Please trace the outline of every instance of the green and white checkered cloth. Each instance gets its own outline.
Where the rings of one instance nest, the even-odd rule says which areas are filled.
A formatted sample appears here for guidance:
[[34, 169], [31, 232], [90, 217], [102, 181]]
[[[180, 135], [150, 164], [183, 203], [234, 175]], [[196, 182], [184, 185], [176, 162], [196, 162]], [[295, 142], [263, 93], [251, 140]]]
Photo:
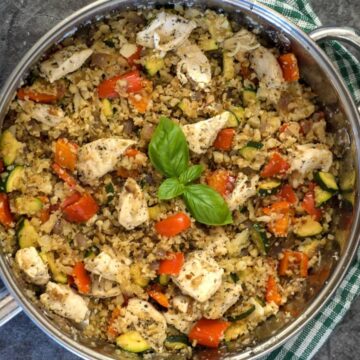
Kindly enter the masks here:
[[[294, 337], [262, 360], [306, 360], [311, 359], [329, 337], [333, 329], [341, 320], [350, 307], [352, 302], [360, 292], [360, 249], [358, 249], [357, 257], [356, 261], [352, 264], [345, 278], [339, 288], [317, 316], [308, 323], [303, 330]], [[339, 70], [345, 81], [356, 102], [360, 103], [360, 63], [344, 47], [335, 41], [330, 41], [322, 47]], [[262, 3], [277, 11], [288, 18], [305, 32], [309, 32], [322, 24], [307, 0], [258, 0]]]

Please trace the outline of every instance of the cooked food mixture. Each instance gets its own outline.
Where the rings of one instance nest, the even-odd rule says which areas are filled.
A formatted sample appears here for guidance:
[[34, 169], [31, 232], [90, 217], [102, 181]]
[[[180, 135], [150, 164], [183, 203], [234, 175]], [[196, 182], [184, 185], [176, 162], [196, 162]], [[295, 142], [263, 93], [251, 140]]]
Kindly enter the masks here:
[[327, 122], [313, 92], [300, 79], [296, 55], [266, 46], [256, 34], [230, 21], [225, 15], [178, 7], [174, 10], [152, 10], [119, 13], [91, 25], [55, 46], [33, 69], [11, 104], [0, 141], [1, 170], [0, 214], [2, 246], [9, 255], [14, 269], [28, 285], [28, 294], [56, 319], [65, 318], [80, 325], [83, 336], [115, 344], [120, 349], [135, 353], [180, 353], [189, 358], [194, 347], [216, 347], [234, 340], [246, 345], [257, 327], [282, 310], [289, 318], [297, 315], [296, 309], [287, 308], [288, 302], [304, 289], [307, 278], [321, 262], [321, 249], [335, 238], [329, 229], [339, 188], [349, 191], [355, 181], [350, 175], [338, 186], [338, 164], [333, 151], [334, 137], [326, 131]]

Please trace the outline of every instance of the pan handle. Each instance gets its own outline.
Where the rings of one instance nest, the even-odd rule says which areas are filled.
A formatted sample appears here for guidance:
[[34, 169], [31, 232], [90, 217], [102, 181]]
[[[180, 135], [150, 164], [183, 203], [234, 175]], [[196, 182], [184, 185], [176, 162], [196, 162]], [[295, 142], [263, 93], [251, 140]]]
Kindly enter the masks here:
[[21, 309], [14, 298], [10, 295], [5, 287], [4, 288], [0, 290], [0, 327], [10, 320], [15, 316], [21, 311]]
[[[348, 27], [342, 27], [324, 26], [316, 29], [309, 33], [309, 35], [314, 41], [319, 42], [325, 40], [335, 40], [343, 42], [351, 46], [360, 52], [360, 31], [354, 28]], [[360, 113], [360, 104], [357, 104], [359, 113]]]

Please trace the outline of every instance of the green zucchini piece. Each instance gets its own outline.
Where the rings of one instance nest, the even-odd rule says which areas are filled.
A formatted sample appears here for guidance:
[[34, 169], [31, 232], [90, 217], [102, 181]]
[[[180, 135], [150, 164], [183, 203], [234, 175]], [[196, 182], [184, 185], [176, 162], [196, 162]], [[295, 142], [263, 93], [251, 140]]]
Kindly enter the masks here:
[[113, 199], [115, 194], [115, 190], [113, 185], [111, 182], [105, 185], [105, 189], [107, 196], [107, 203], [110, 203]]
[[17, 228], [17, 237], [19, 245], [20, 248], [35, 247], [37, 246], [39, 236], [37, 232], [31, 223], [27, 219], [23, 219], [19, 224]]
[[238, 107], [233, 106], [232, 108], [231, 106], [228, 110], [231, 114], [229, 117], [226, 127], [237, 127], [243, 122], [244, 118], [244, 110], [242, 107]]
[[258, 224], [254, 224], [251, 229], [250, 231], [250, 235], [252, 240], [255, 244], [261, 254], [262, 255], [266, 255], [268, 251], [269, 247], [269, 242], [267, 237], [266, 232], [262, 226]]
[[354, 170], [353, 171], [345, 172], [341, 175], [340, 180], [339, 186], [341, 190], [341, 191], [346, 192], [351, 191], [355, 188], [356, 178], [356, 174]]
[[354, 207], [355, 203], [355, 192], [353, 191], [351, 192], [347, 192], [342, 194], [342, 197], [346, 204], [348, 204], [352, 207]]
[[251, 161], [255, 158], [258, 153], [259, 150], [253, 147], [245, 146], [239, 150], [239, 154], [245, 159], [249, 161]]
[[117, 337], [116, 342], [117, 346], [129, 352], [136, 353], [144, 352], [145, 351], [150, 349], [150, 347], [144, 338], [136, 331], [129, 331]]
[[37, 198], [33, 197], [25, 196], [20, 196], [16, 198], [15, 197], [14, 206], [16, 211], [15, 212], [20, 215], [27, 215], [31, 216], [36, 214], [37, 213], [43, 208], [43, 204], [41, 200]]
[[145, 67], [149, 76], [153, 76], [161, 70], [165, 65], [163, 58], [159, 58], [154, 56], [147, 58], [145, 62]]
[[8, 166], [14, 163], [19, 151], [22, 147], [22, 145], [9, 130], [6, 130], [1, 134], [0, 139], [0, 154], [3, 159], [5, 165]]
[[202, 50], [206, 52], [207, 51], [213, 51], [218, 49], [218, 45], [215, 39], [211, 38], [207, 39], [203, 39], [199, 41], [198, 45], [200, 48]]
[[19, 189], [24, 178], [24, 175], [25, 171], [23, 166], [16, 166], [9, 174], [9, 175], [6, 180], [6, 192], [11, 192]]
[[235, 76], [235, 72], [234, 61], [233, 57], [228, 55], [227, 52], [224, 52], [223, 55], [223, 76], [225, 80], [232, 80]]
[[52, 276], [52, 278], [55, 282], [63, 284], [67, 284], [68, 280], [67, 275], [60, 271], [57, 267], [55, 262], [54, 253], [52, 252], [46, 252], [48, 253], [42, 252], [41, 251], [40, 256], [44, 262], [48, 265]]
[[327, 201], [333, 196], [333, 193], [323, 189], [319, 186], [315, 186], [314, 192], [315, 198], [315, 206], [318, 207], [320, 206]]
[[170, 280], [170, 276], [166, 274], [162, 274], [160, 275], [159, 276], [159, 281], [160, 285], [166, 286], [166, 284], [167, 286]]
[[254, 148], [259, 149], [263, 148], [264, 145], [260, 142], [253, 141], [249, 141], [247, 144], [248, 147], [250, 147]]
[[256, 93], [253, 89], [244, 89], [243, 92], [242, 97], [243, 101], [243, 105], [246, 107], [252, 104], [256, 103], [257, 100]]
[[314, 174], [314, 178], [318, 185], [325, 190], [332, 192], [335, 192], [339, 190], [336, 180], [334, 176], [330, 173], [320, 171]]
[[240, 314], [233, 317], [229, 317], [228, 319], [230, 322], [234, 322], [245, 319], [247, 317], [252, 314], [255, 310], [255, 305], [252, 305], [251, 307]]
[[189, 346], [188, 338], [184, 335], [176, 335], [172, 336], [168, 336], [165, 341], [164, 344], [166, 348], [173, 350], [179, 350], [187, 347], [188, 346]]
[[318, 222], [314, 220], [309, 216], [306, 216], [301, 222], [297, 223], [294, 229], [294, 232], [297, 236], [302, 237], [308, 237], [315, 236], [321, 233], [323, 229], [322, 225]]
[[270, 180], [262, 182], [258, 186], [258, 191], [260, 195], [264, 196], [273, 194], [277, 192], [281, 186], [281, 181], [277, 180]]
[[230, 277], [233, 282], [236, 283], [240, 280], [239, 275], [236, 273], [232, 272], [231, 274], [230, 272]]

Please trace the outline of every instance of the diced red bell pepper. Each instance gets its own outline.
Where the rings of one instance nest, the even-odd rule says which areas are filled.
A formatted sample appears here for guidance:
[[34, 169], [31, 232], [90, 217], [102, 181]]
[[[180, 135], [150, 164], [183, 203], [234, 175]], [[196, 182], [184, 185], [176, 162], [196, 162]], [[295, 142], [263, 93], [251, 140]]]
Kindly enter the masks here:
[[199, 345], [201, 345], [213, 348], [217, 348], [219, 345], [227, 328], [230, 326], [229, 322], [222, 320], [213, 320], [202, 318], [196, 323], [190, 331], [189, 336], [190, 341], [195, 342]]
[[278, 175], [282, 175], [286, 173], [286, 171], [290, 168], [290, 164], [285, 160], [283, 159], [279, 153], [275, 152], [271, 156], [269, 161], [264, 167], [260, 174], [263, 177], [272, 177]]
[[76, 263], [73, 269], [72, 274], [74, 281], [74, 282], [78, 289], [80, 293], [88, 294], [90, 291], [91, 280], [89, 275], [85, 268], [85, 266], [83, 262], [79, 262], [77, 263]]
[[52, 166], [52, 168], [59, 178], [65, 182], [68, 186], [72, 188], [76, 186], [77, 184], [77, 182], [74, 177], [73, 177], [65, 170], [60, 166], [56, 163], [55, 162]]
[[268, 223], [268, 227], [269, 231], [273, 233], [274, 235], [279, 237], [283, 237], [287, 236], [288, 230], [290, 223], [290, 208], [291, 204], [286, 201], [280, 201], [275, 203], [263, 209], [264, 215], [271, 215], [275, 214], [275, 218]]
[[135, 61], [140, 59], [142, 50], [142, 46], [137, 46], [137, 51], [129, 57], [127, 58], [126, 58], [128, 63], [130, 66], [134, 65]]
[[219, 169], [207, 175], [206, 180], [208, 186], [220, 193], [222, 196], [226, 196], [230, 194], [234, 189], [235, 181], [235, 177], [232, 176], [230, 172], [222, 169]]
[[189, 217], [189, 216], [184, 213], [180, 212], [156, 223], [155, 225], [155, 229], [158, 234], [169, 237], [175, 236], [188, 229], [191, 225], [191, 221]]
[[265, 293], [266, 302], [271, 303], [269, 302], [273, 302], [278, 305], [281, 305], [282, 300], [277, 283], [274, 277], [275, 276], [270, 275], [268, 278], [266, 286], [266, 295]]
[[120, 317], [121, 313], [121, 309], [118, 307], [116, 307], [112, 312], [107, 331], [107, 335], [111, 338], [114, 338], [119, 335], [118, 331], [114, 326], [117, 319]]
[[320, 220], [322, 215], [321, 209], [316, 208], [315, 203], [315, 199], [314, 188], [315, 184], [310, 182], [309, 186], [309, 190], [305, 195], [302, 202], [302, 207], [306, 212], [308, 214], [313, 217], [316, 221]]
[[157, 302], [157, 303], [166, 308], [168, 308], [170, 304], [169, 305], [169, 301], [166, 295], [160, 291], [159, 291], [155, 289], [151, 289], [147, 291], [148, 295]]
[[115, 76], [106, 80], [102, 81], [98, 87], [98, 94], [99, 98], [114, 98], [121, 97], [117, 89], [117, 84], [121, 79], [124, 83], [124, 91], [129, 94], [138, 92], [143, 89], [143, 81], [140, 74], [139, 70], [134, 70], [124, 74]]
[[297, 60], [296, 56], [292, 53], [288, 53], [280, 56], [279, 55], [278, 61], [282, 70], [283, 74], [284, 80], [290, 82], [299, 80], [300, 76], [300, 74]]
[[49, 103], [53, 103], [59, 100], [64, 96], [65, 92], [63, 87], [61, 86], [57, 86], [53, 91], [49, 92], [34, 89], [30, 87], [25, 87], [21, 88], [17, 91], [17, 95], [18, 99], [23, 100], [29, 99], [30, 100], [39, 103], [43, 103], [47, 104]]
[[77, 156], [78, 145], [69, 141], [66, 139], [62, 138], [57, 140], [55, 146], [55, 163], [64, 168], [74, 171], [76, 166]]
[[99, 209], [99, 206], [90, 194], [85, 193], [75, 202], [63, 208], [63, 211], [65, 219], [71, 222], [79, 223], [86, 222], [96, 214]]
[[289, 184], [284, 184], [286, 185], [283, 185], [278, 195], [281, 199], [286, 201], [290, 203], [291, 204], [296, 204], [297, 200], [298, 200], [296, 194], [292, 188]]
[[301, 252], [295, 251], [286, 250], [283, 252], [283, 256], [279, 263], [279, 267], [278, 272], [280, 276], [282, 276], [286, 275], [289, 268], [290, 262], [295, 261], [299, 264], [299, 268], [300, 276], [305, 278], [308, 274], [308, 259], [307, 255]]
[[173, 252], [175, 253], [171, 253], [167, 254], [167, 258], [163, 260], [160, 261], [159, 269], [158, 272], [161, 276], [163, 274], [170, 275], [177, 275], [179, 274], [181, 270], [185, 260], [184, 253], [180, 252]]
[[8, 196], [4, 193], [0, 193], [0, 222], [3, 226], [7, 228], [11, 226], [13, 223], [13, 217], [10, 210], [9, 201]]
[[235, 129], [231, 128], [225, 128], [227, 129], [222, 129], [218, 134], [216, 140], [215, 140], [213, 145], [216, 149], [221, 150], [227, 151], [231, 150], [232, 146], [233, 139], [235, 135]]

